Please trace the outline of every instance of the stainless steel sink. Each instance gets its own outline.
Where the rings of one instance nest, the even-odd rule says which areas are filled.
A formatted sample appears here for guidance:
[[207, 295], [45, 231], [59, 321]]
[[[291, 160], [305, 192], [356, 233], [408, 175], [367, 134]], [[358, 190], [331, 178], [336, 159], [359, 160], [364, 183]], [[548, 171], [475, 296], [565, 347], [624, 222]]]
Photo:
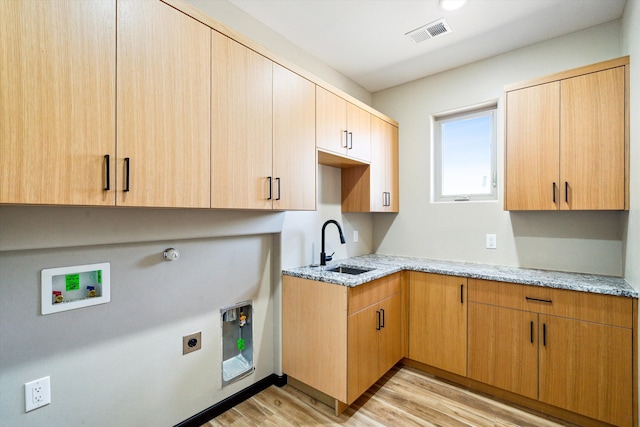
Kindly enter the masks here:
[[336, 266], [338, 267], [329, 268], [325, 271], [340, 273], [342, 274], [357, 275], [362, 274], [373, 270], [374, 269], [369, 269], [356, 267], [342, 266]]

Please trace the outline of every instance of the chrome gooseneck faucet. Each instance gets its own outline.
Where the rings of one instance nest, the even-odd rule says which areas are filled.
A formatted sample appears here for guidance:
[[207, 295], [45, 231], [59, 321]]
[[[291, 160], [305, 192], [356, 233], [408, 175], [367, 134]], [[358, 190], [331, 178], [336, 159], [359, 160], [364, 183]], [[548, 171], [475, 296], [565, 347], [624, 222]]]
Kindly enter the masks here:
[[339, 223], [335, 220], [327, 220], [322, 227], [322, 238], [321, 242], [322, 244], [320, 258], [320, 265], [325, 266], [327, 260], [331, 260], [332, 256], [327, 256], [325, 252], [325, 229], [328, 224], [332, 223], [336, 225], [338, 229], [340, 237], [341, 244], [345, 244], [346, 242], [342, 229]]

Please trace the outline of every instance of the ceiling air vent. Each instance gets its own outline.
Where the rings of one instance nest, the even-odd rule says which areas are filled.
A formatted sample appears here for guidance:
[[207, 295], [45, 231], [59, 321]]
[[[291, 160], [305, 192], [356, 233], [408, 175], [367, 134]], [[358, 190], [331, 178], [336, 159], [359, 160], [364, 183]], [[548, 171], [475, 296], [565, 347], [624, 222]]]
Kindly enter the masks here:
[[417, 43], [433, 38], [447, 34], [451, 33], [452, 31], [450, 27], [443, 18], [425, 25], [415, 29], [405, 34], [413, 39]]

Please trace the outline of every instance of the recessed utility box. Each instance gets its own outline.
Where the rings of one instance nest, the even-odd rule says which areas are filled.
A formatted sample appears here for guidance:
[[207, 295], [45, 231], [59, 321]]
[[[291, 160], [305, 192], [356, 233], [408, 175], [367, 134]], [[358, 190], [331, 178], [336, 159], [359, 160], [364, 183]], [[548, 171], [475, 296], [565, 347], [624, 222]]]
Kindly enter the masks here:
[[253, 355], [253, 334], [252, 301], [246, 301], [230, 307], [222, 308], [221, 313], [222, 337], [222, 385], [223, 387], [244, 377], [250, 374], [254, 371]]
[[41, 309], [43, 315], [74, 309], [110, 302], [110, 262], [76, 266], [42, 269], [41, 274]]

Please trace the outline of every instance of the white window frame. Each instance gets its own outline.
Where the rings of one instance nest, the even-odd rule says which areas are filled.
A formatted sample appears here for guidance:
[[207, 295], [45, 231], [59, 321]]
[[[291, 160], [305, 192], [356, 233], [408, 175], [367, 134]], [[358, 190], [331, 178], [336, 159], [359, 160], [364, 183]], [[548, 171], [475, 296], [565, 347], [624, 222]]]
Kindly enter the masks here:
[[[436, 203], [447, 202], [482, 201], [498, 201], [497, 181], [497, 101], [486, 103], [449, 112], [432, 115], [432, 202]], [[491, 192], [488, 194], [470, 194], [442, 195], [442, 124], [457, 120], [485, 116], [491, 116], [492, 127], [491, 144], [491, 182], [490, 186]]]

